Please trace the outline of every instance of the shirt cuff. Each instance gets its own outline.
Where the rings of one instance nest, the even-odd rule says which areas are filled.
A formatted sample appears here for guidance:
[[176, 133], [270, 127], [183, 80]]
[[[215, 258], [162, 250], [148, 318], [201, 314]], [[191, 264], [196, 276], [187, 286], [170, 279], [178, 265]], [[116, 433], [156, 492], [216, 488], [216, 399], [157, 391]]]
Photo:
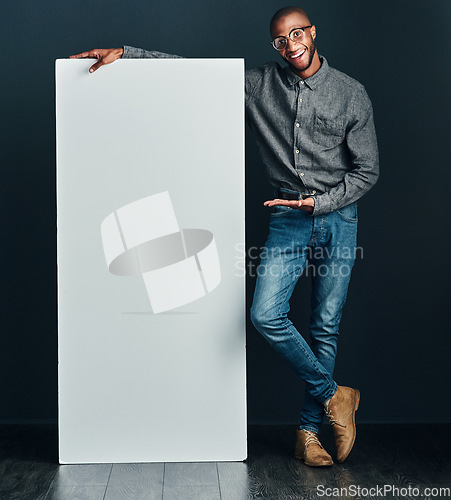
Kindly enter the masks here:
[[318, 196], [314, 197], [315, 202], [313, 212], [310, 214], [313, 216], [323, 215], [331, 212], [332, 210], [332, 206], [330, 197], [328, 193], [325, 193]]
[[124, 45], [123, 48], [123, 53], [122, 58], [125, 59], [131, 59], [142, 58], [142, 55], [143, 49]]

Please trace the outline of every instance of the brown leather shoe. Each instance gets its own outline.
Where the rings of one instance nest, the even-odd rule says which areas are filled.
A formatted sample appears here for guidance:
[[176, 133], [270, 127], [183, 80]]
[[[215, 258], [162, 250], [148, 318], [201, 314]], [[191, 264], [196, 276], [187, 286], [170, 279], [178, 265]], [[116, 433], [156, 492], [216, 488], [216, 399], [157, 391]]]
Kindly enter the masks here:
[[295, 457], [300, 460], [303, 460], [306, 465], [311, 466], [329, 466], [333, 465], [333, 461], [331, 457], [323, 447], [320, 442], [317, 434], [307, 430], [301, 429], [297, 429], [297, 439], [295, 451]]
[[334, 395], [330, 400], [328, 407], [325, 411], [330, 423], [333, 427], [337, 452], [337, 462], [341, 463], [347, 458], [354, 444], [356, 435], [355, 412], [358, 408], [360, 399], [360, 392], [353, 388], [342, 386], [338, 386], [337, 390]]

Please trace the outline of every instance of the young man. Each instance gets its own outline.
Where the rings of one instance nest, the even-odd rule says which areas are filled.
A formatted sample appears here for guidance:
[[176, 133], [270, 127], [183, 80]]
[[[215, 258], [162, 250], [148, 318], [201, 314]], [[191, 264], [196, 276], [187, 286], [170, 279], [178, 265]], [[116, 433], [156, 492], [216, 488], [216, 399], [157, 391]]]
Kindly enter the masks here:
[[[255, 136], [259, 152], [275, 191], [275, 198], [264, 202], [265, 206], [272, 207], [268, 237], [261, 258], [251, 312], [251, 320], [257, 329], [305, 382], [306, 389], [294, 456], [311, 466], [330, 466], [334, 461], [321, 444], [318, 437], [325, 411], [334, 430], [338, 462], [343, 462], [351, 451], [356, 436], [355, 415], [360, 399], [359, 391], [350, 387], [338, 386], [333, 377], [340, 321], [355, 256], [357, 225], [357, 200], [375, 184], [379, 175], [378, 154], [371, 102], [363, 86], [355, 80], [329, 66], [325, 57], [318, 54], [315, 44], [316, 28], [303, 10], [297, 7], [285, 7], [274, 14], [270, 26], [273, 46], [289, 65], [283, 68], [274, 62], [246, 72], [246, 119]], [[308, 265], [313, 270], [310, 326], [311, 342], [310, 347], [288, 318], [289, 300], [299, 277]], [[121, 49], [101, 49], [76, 54], [73, 58], [94, 57], [99, 60], [90, 68], [91, 72], [119, 58], [175, 58], [179, 56], [125, 46]]]

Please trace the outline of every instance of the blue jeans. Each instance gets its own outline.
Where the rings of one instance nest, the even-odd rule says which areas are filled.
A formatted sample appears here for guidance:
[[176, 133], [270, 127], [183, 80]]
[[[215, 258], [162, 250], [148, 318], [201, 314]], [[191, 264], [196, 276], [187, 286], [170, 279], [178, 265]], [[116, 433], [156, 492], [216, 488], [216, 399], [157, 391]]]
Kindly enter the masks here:
[[[357, 231], [357, 201], [347, 206], [325, 215], [314, 216], [304, 211], [281, 206], [273, 207], [270, 217], [269, 234], [262, 252], [251, 311], [251, 320], [256, 328], [305, 382], [306, 388], [299, 429], [307, 429], [318, 433], [323, 420], [323, 403], [335, 394], [337, 385], [333, 378], [340, 322], [345, 301], [352, 268], [355, 260]], [[290, 297], [300, 276], [305, 270], [312, 278], [311, 313], [309, 328], [311, 337], [310, 346], [288, 318]]]

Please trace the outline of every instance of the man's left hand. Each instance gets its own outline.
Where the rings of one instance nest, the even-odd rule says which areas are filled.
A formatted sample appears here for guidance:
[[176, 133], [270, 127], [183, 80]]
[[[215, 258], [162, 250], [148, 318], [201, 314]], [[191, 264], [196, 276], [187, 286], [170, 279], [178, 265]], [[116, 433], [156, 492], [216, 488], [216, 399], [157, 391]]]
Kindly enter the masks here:
[[273, 206], [285, 206], [306, 211], [312, 214], [314, 206], [314, 198], [309, 197], [302, 200], [291, 200], [277, 199], [269, 200], [264, 202], [264, 206], [272, 207]]

